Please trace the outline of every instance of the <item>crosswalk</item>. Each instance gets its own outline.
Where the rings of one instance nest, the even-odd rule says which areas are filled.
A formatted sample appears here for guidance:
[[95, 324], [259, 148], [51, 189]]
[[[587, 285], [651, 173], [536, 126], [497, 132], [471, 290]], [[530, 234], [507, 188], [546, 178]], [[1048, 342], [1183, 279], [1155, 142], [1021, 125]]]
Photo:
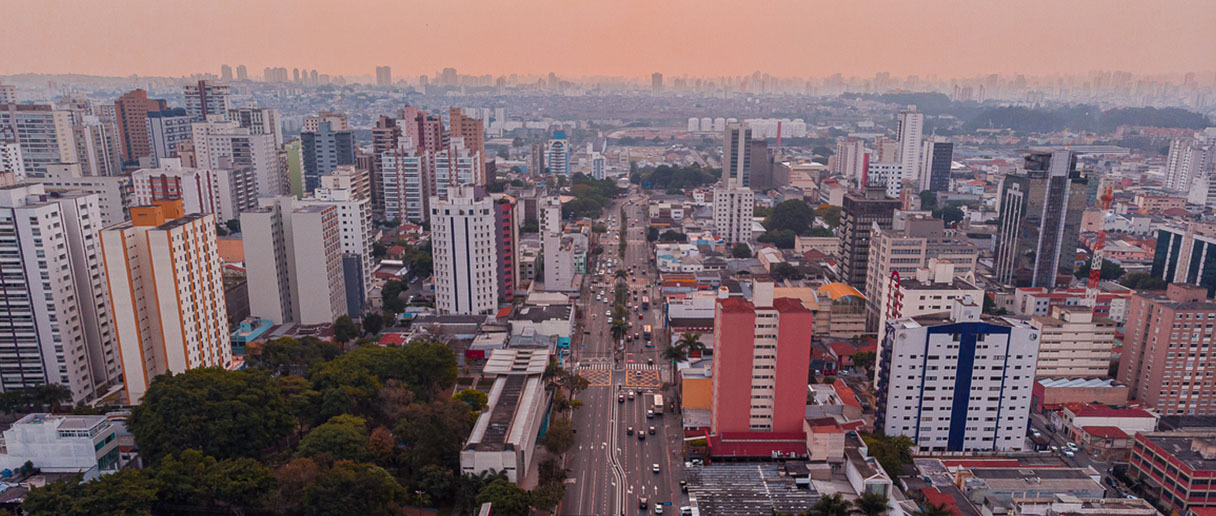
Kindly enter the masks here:
[[659, 370], [660, 366], [650, 364], [634, 363], [626, 363], [626, 369], [633, 370]]
[[[612, 363], [594, 362], [592, 363], [579, 364], [578, 370], [610, 370], [615, 368]], [[630, 370], [653, 370], [657, 371], [662, 370], [662, 366], [642, 363], [625, 363], [625, 369]]]

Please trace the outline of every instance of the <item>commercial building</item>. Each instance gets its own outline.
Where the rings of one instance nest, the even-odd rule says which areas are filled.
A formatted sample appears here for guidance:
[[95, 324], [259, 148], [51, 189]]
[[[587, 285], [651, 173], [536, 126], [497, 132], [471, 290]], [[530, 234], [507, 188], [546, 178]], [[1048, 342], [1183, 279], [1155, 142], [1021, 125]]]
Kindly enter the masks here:
[[519, 213], [522, 209], [514, 197], [503, 194], [494, 194], [495, 218], [495, 245], [497, 253], [497, 272], [496, 276], [499, 295], [508, 302], [513, 300], [515, 291], [520, 282], [518, 266], [519, 262], [519, 234], [520, 220]]
[[720, 436], [736, 433], [801, 433], [804, 419], [813, 327], [813, 314], [794, 298], [774, 298], [774, 285], [765, 281], [752, 284], [753, 296], [751, 300], [726, 296], [726, 292], [721, 292], [715, 307], [714, 322], [713, 400], [711, 411], [711, 432]]
[[563, 226], [561, 216], [561, 202], [559, 197], [553, 196], [544, 198], [539, 209], [540, 218], [539, 223], [541, 234], [543, 257], [543, 282], [546, 289], [551, 290], [571, 290], [575, 274], [574, 263], [574, 254], [569, 242], [563, 240]]
[[191, 139], [194, 119], [182, 108], [175, 108], [148, 112], [146, 119], [151, 161], [152, 167], [158, 167], [164, 158], [178, 157], [178, 144], [183, 141]]
[[121, 146], [116, 124], [111, 121], [101, 121], [98, 117], [85, 115], [83, 119], [73, 125], [73, 135], [76, 146], [76, 153], [83, 175], [90, 176], [118, 176], [122, 174], [121, 161]]
[[127, 220], [127, 211], [131, 204], [132, 182], [130, 176], [85, 176], [81, 174], [81, 165], [72, 163], [64, 164], [48, 164], [46, 176], [38, 180], [50, 192], [66, 193], [68, 191], [79, 191], [95, 195], [100, 214], [100, 227], [106, 227]]
[[8, 134], [19, 144], [25, 177], [42, 177], [48, 165], [55, 163], [73, 163], [78, 161], [73, 132], [71, 112], [57, 109], [50, 105], [20, 104], [0, 104], [0, 134]]
[[569, 176], [571, 175], [570, 162], [570, 155], [571, 151], [569, 142], [564, 131], [559, 131], [554, 132], [546, 147], [546, 155], [545, 162], [548, 166], [548, 174]]
[[[484, 136], [484, 129], [485, 125], [482, 120], [467, 116], [461, 108], [452, 107], [449, 111], [448, 131], [450, 135], [450, 141], [454, 142], [456, 138], [460, 138], [463, 146], [470, 154], [479, 156], [479, 161], [484, 163], [485, 159]], [[477, 174], [483, 181], [484, 185], [484, 170]]]
[[347, 315], [346, 288], [344, 280], [338, 207], [325, 205], [301, 205], [291, 196], [258, 199], [261, 208], [241, 213], [242, 238], [244, 245], [251, 315], [276, 323], [317, 324], [331, 323], [340, 316]]
[[748, 124], [739, 122], [733, 122], [726, 125], [723, 142], [723, 183], [733, 184], [737, 186], [750, 187], [750, 177], [752, 158], [751, 149], [752, 131]]
[[121, 157], [124, 165], [133, 165], [138, 163], [139, 158], [151, 155], [147, 126], [147, 112], [166, 110], [168, 104], [162, 99], [149, 99], [145, 90], [136, 89], [119, 97], [115, 103], [115, 112], [121, 146]]
[[494, 376], [494, 382], [488, 394], [487, 409], [480, 414], [460, 454], [461, 473], [475, 475], [486, 471], [504, 472], [510, 482], [517, 483], [527, 475], [537, 449], [536, 442], [540, 428], [545, 419], [549, 398], [542, 377], [549, 362], [549, 351], [545, 349], [498, 349], [492, 350], [483, 369], [483, 376]]
[[872, 226], [876, 224], [882, 229], [890, 229], [892, 225], [894, 211], [900, 206], [900, 200], [888, 198], [883, 187], [866, 187], [862, 194], [850, 193], [845, 195], [841, 213], [839, 260], [839, 280], [861, 290], [866, 290]]
[[1070, 308], [1054, 307], [1050, 316], [1033, 316], [1029, 324], [1040, 331], [1039, 356], [1035, 376], [1051, 378], [1102, 378], [1108, 376], [1115, 344], [1116, 323], [1112, 320], [1095, 316], [1088, 307]]
[[887, 435], [907, 435], [924, 451], [1018, 451], [1024, 448], [1038, 352], [1038, 330], [1020, 321], [982, 316], [978, 304], [955, 300], [950, 312], [887, 321], [886, 337], [878, 359], [883, 365], [878, 373], [878, 398], [875, 427]]
[[1076, 248], [1079, 241], [1080, 219], [1085, 207], [1087, 181], [1076, 168], [1076, 155], [1068, 150], [1034, 153], [1026, 155], [1023, 170], [1005, 176], [999, 189], [998, 228], [995, 245], [994, 271], [997, 281], [1015, 286], [1052, 287], [1059, 281], [1069, 281], [1072, 277]]
[[[889, 229], [880, 228], [876, 231], [871, 230], [865, 288], [865, 295], [869, 301], [867, 305], [867, 325], [870, 330], [879, 332], [879, 342], [883, 331], [881, 321], [885, 317], [892, 286], [892, 272], [898, 272], [903, 279], [912, 279], [920, 269], [928, 268], [939, 269], [941, 265], [950, 265], [952, 270], [921, 280], [924, 283], [952, 285], [954, 278], [974, 282], [979, 250], [956, 231], [945, 229], [943, 221], [924, 214], [896, 212]], [[908, 317], [924, 313], [915, 310], [903, 313]], [[936, 303], [943, 310], [948, 310], [949, 301], [945, 303]], [[906, 304], [915, 304], [916, 299], [908, 299]]]
[[1216, 302], [1209, 300], [1205, 288], [1172, 282], [1165, 292], [1139, 292], [1131, 297], [1119, 370], [1118, 380], [1131, 388], [1133, 398], [1166, 415], [1216, 415], [1216, 392], [1213, 388], [1213, 372], [1216, 368], [1216, 354], [1209, 356], [1208, 349], [1216, 343]]
[[950, 173], [953, 157], [953, 144], [940, 137], [935, 137], [925, 141], [921, 157], [920, 176], [918, 183], [919, 191], [948, 192], [950, 184]]
[[129, 403], [138, 403], [155, 376], [202, 367], [231, 367], [232, 358], [228, 335], [221, 266], [217, 249], [214, 217], [209, 215], [186, 215], [179, 201], [169, 201], [150, 206], [131, 207], [131, 221], [104, 229], [100, 234], [108, 290], [122, 363], [122, 370]]
[[1158, 227], [1156, 243], [1152, 266], [1150, 273], [1154, 277], [1162, 278], [1169, 282], [1185, 283], [1199, 286], [1205, 288], [1209, 298], [1216, 294], [1216, 225], [1194, 222], [1189, 222], [1183, 227], [1172, 225], [1163, 225]]
[[1212, 485], [1211, 478], [1216, 477], [1216, 433], [1183, 431], [1179, 432], [1148, 432], [1135, 434], [1128, 474], [1131, 479], [1142, 484], [1146, 499], [1170, 513], [1189, 514], [1207, 514], [1196, 509], [1216, 507], [1216, 486]]
[[6, 316], [0, 326], [5, 337], [0, 347], [4, 360], [0, 365], [0, 387], [6, 392], [48, 383], [60, 384], [70, 389], [72, 403], [90, 401], [106, 394], [122, 380], [111, 316], [104, 289], [105, 277], [101, 257], [94, 251], [102, 221], [97, 196], [80, 192], [47, 192], [42, 184], [20, 184], [0, 188], [0, 263], [4, 270], [4, 295], [0, 297], [0, 309]]
[[230, 107], [229, 97], [230, 93], [230, 86], [223, 84], [218, 84], [212, 81], [200, 80], [195, 84], [187, 84], [184, 88], [185, 111], [195, 122], [204, 122], [210, 119], [223, 120], [227, 118]]
[[[1052, 290], [1042, 287], [1021, 287], [1014, 290], [1014, 301], [1010, 311], [1015, 314], [1025, 316], [1049, 316], [1054, 307], [1081, 307], [1086, 295], [1086, 288], [1056, 289]], [[1134, 291], [1112, 283], [1103, 283], [1098, 293], [1092, 312], [1096, 318], [1107, 318], [1121, 325], [1127, 321], [1128, 303]]]
[[255, 178], [258, 196], [277, 196], [286, 191], [288, 183], [287, 170], [275, 142], [274, 136], [269, 134], [251, 134], [249, 129], [238, 126], [236, 121], [193, 123], [193, 142], [199, 167], [212, 169], [247, 168], [251, 169]]
[[[337, 210], [340, 247], [342, 253], [357, 262], [357, 272], [344, 264], [344, 270], [347, 274], [346, 289], [358, 288], [358, 296], [347, 295], [348, 314], [354, 316], [362, 313], [362, 302], [356, 300], [363, 299], [372, 288], [374, 261], [372, 254], [373, 233], [374, 229], [370, 198], [359, 196], [356, 191], [343, 186], [351, 186], [350, 175], [335, 174], [323, 175], [321, 181], [322, 186], [315, 191], [313, 197], [305, 198], [299, 201], [300, 206], [331, 206]], [[353, 282], [348, 279], [352, 277], [358, 280]], [[341, 167], [335, 172], [343, 171]]]
[[330, 173], [340, 165], [355, 165], [355, 149], [353, 131], [334, 128], [333, 123], [329, 121], [324, 121], [317, 124], [316, 130], [301, 132], [303, 158], [304, 190], [309, 193], [319, 186], [320, 176]]
[[45, 473], [81, 474], [84, 481], [97, 479], [100, 474], [118, 472], [120, 453], [116, 427], [104, 415], [61, 415], [42, 413], [30, 413], [15, 421], [11, 427], [3, 432], [5, 447], [0, 456], [0, 469], [16, 471], [20, 469], [28, 462]]
[[436, 300], [436, 307], [440, 314], [493, 314], [497, 308], [498, 296], [498, 262], [496, 249], [497, 225], [496, 209], [493, 201], [470, 186], [449, 189], [447, 199], [443, 200], [436, 196], [430, 200]]
[[182, 167], [179, 158], [163, 158], [160, 167], [140, 169], [132, 173], [130, 177], [133, 188], [133, 200], [136, 205], [145, 205], [161, 201], [181, 201], [186, 214], [211, 214], [223, 221], [237, 218], [241, 212], [256, 207], [258, 194], [253, 173], [249, 168], [229, 169], [199, 169]]
[[240, 127], [248, 129], [250, 134], [256, 135], [269, 134], [274, 136], [275, 148], [281, 147], [283, 143], [279, 113], [277, 109], [267, 108], [246, 107], [229, 109], [226, 120], [237, 122]]
[[391, 67], [387, 66], [376, 66], [376, 86], [392, 86], [392, 78]]
[[434, 155], [429, 151], [420, 151], [406, 148], [403, 144], [390, 152], [383, 153], [380, 157], [380, 176], [378, 182], [383, 196], [384, 216], [387, 220], [409, 221], [420, 223], [427, 220], [434, 173]]

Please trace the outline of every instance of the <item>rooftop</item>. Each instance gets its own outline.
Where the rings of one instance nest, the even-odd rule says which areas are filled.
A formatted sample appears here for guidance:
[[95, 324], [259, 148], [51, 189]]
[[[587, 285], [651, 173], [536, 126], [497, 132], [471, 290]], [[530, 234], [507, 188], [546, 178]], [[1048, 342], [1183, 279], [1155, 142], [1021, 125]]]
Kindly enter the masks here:
[[767, 463], [720, 463], [709, 466], [694, 466], [686, 471], [690, 490], [696, 493], [701, 514], [769, 514], [774, 511], [792, 513], [804, 510], [817, 502], [821, 495], [812, 488], [798, 488], [794, 478], [782, 470], [781, 464]]
[[536, 322], [540, 322], [557, 319], [566, 320], [570, 319], [572, 311], [572, 305], [550, 305], [546, 306], [524, 306], [511, 320]]
[[1216, 433], [1206, 432], [1172, 432], [1168, 433], [1161, 432], [1157, 433], [1138, 433], [1135, 438], [1146, 440], [1194, 471], [1216, 471], [1216, 457], [1210, 459], [1205, 457], [1199, 450], [1195, 449], [1196, 441], [1207, 441], [1216, 440]]
[[486, 374], [519, 375], [538, 375], [544, 372], [549, 362], [549, 354], [547, 349], [526, 348], [492, 349], [482, 372]]

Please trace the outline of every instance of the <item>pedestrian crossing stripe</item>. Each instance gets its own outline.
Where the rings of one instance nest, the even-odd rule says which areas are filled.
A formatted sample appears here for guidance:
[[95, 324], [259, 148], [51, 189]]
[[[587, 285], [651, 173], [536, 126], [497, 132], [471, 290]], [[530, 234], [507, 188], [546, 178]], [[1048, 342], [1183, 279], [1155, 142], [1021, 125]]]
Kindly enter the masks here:
[[660, 366], [656, 365], [637, 363], [628, 363], [626, 368], [633, 370], [659, 370]]
[[603, 363], [593, 363], [579, 366], [579, 370], [609, 370], [613, 368], [611, 364]]

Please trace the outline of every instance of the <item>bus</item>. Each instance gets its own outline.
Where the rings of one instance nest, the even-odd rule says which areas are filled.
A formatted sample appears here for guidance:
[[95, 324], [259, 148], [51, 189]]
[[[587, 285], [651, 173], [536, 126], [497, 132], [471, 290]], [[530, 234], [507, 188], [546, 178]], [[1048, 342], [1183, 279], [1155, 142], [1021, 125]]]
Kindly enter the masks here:
[[661, 394], [653, 394], [653, 412], [656, 414], [663, 414], [663, 398]]
[[649, 325], [644, 325], [643, 332], [643, 336], [646, 340], [650, 340], [652, 336], [651, 331], [651, 326]]
[[649, 308], [649, 301], [648, 296], [643, 296], [642, 299], [642, 310], [648, 310]]

